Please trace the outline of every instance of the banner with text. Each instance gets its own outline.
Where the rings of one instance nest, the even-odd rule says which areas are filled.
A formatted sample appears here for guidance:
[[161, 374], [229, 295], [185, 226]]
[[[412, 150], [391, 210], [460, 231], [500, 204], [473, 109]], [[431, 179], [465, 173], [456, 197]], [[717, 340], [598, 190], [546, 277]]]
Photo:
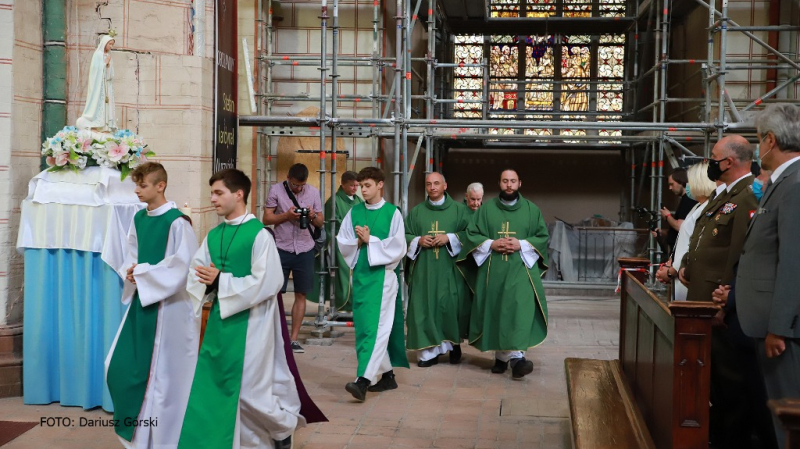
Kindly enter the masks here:
[[236, 167], [237, 158], [238, 110], [237, 105], [238, 95], [237, 32], [237, 0], [216, 0], [215, 9], [216, 14], [215, 27], [215, 105], [214, 112], [215, 118], [213, 172]]

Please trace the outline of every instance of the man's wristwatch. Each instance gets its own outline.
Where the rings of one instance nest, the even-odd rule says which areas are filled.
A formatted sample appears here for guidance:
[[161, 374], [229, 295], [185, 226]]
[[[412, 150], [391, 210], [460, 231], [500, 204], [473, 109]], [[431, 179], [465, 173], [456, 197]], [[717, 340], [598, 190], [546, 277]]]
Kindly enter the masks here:
[[668, 267], [667, 268], [667, 275], [669, 279], [673, 279], [677, 277], [677, 270], [674, 276], [671, 271], [673, 268], [674, 267], [670, 266]]

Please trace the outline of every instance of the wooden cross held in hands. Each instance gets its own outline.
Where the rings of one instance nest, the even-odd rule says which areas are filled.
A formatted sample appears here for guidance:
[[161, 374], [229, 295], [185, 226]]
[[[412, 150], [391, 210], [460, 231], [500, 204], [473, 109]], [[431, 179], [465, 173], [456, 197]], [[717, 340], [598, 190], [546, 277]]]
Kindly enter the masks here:
[[[438, 234], [446, 234], [446, 231], [439, 230], [438, 225], [438, 220], [436, 221], [431, 223], [431, 229], [428, 233], [435, 237]], [[434, 247], [434, 251], [437, 261], [438, 259], [439, 253], [439, 249], [438, 247]]]
[[[508, 221], [504, 224], [501, 223], [501, 231], [498, 232], [498, 234], [505, 238], [509, 238], [511, 235], [515, 235], [517, 233], [515, 232], [511, 232], [510, 229], [510, 225]], [[508, 254], [504, 254], [503, 256], [505, 261], [509, 260], [508, 259]]]

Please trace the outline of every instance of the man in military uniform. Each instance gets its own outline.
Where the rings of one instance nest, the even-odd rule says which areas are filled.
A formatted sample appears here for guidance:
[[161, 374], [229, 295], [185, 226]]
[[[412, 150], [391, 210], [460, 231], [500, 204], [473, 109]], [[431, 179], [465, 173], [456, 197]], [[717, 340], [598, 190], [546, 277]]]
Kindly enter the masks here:
[[714, 181], [721, 180], [727, 187], [712, 200], [697, 221], [694, 232], [691, 238], [688, 252], [684, 257], [680, 274], [681, 281], [688, 286], [687, 301], [712, 301], [712, 293], [721, 285], [729, 285], [733, 277], [733, 269], [738, 260], [744, 241], [749, 221], [759, 206], [751, 188], [754, 178], [750, 170], [753, 153], [752, 147], [743, 136], [732, 135], [723, 138], [714, 146], [709, 163], [708, 176]]
[[[711, 180], [724, 182], [727, 186], [708, 205], [698, 220], [680, 271], [680, 279], [688, 288], [687, 301], [712, 301], [712, 295], [717, 288], [731, 284], [750, 220], [757, 209], [758, 203], [752, 190], [753, 176], [751, 172], [753, 149], [743, 136], [732, 135], [723, 138], [714, 146], [709, 162], [708, 175]], [[712, 335], [711, 396], [710, 437], [714, 446], [724, 448], [749, 447], [752, 422], [747, 385], [746, 364], [751, 358], [730, 333], [722, 321], [726, 319], [724, 309], [718, 313]], [[735, 314], [735, 309], [727, 312]]]

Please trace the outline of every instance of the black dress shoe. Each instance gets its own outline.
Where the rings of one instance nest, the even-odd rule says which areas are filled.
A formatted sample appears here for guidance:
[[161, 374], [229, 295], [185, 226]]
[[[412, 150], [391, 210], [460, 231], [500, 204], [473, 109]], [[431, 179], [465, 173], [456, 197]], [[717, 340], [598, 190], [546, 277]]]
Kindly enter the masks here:
[[429, 367], [438, 364], [438, 356], [429, 360], [423, 361], [422, 360], [418, 361], [417, 365], [420, 367]]
[[512, 367], [512, 379], [520, 379], [533, 371], [533, 363], [523, 357], [511, 361]]
[[449, 360], [450, 364], [459, 364], [461, 361], [462, 354], [460, 345], [453, 345], [453, 349], [449, 352]]
[[275, 449], [291, 449], [293, 448], [292, 441], [292, 436], [290, 436], [285, 439], [281, 441], [275, 440], [273, 440], [275, 444]]
[[369, 388], [370, 382], [367, 378], [359, 377], [355, 382], [351, 382], [346, 384], [346, 390], [356, 399], [361, 402], [365, 400], [368, 386]]
[[394, 375], [392, 370], [383, 374], [380, 380], [374, 385], [371, 386], [366, 389], [370, 392], [381, 392], [396, 389], [399, 387], [395, 379], [395, 375]]
[[491, 369], [491, 372], [496, 374], [500, 374], [504, 373], [507, 369], [508, 365], [508, 362], [504, 362], [499, 360], [500, 359], [496, 359], [495, 364]]

